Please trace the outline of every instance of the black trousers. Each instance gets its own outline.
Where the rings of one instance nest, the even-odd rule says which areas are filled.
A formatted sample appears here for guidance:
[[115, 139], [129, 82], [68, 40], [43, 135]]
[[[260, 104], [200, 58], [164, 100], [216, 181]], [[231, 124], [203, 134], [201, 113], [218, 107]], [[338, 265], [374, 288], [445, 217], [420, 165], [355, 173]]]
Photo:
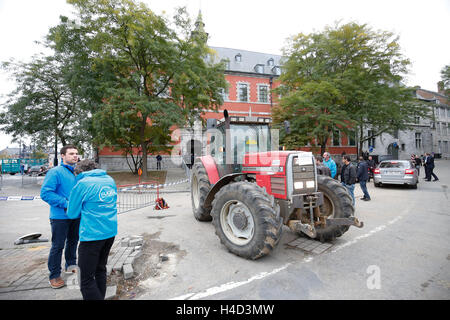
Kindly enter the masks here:
[[106, 282], [107, 278], [106, 273], [106, 266], [110, 250], [114, 242], [114, 237], [108, 239], [95, 241], [80, 241], [78, 249], [78, 266], [80, 270], [80, 289], [84, 300], [104, 300], [106, 292]]

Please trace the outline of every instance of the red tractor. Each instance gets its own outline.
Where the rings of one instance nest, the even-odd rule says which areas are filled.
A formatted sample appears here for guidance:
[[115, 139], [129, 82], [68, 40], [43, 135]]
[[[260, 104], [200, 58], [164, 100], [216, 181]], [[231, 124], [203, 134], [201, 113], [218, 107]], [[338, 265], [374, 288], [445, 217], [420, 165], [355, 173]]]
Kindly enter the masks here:
[[280, 240], [283, 225], [287, 225], [293, 231], [321, 241], [329, 241], [344, 234], [351, 225], [359, 227], [364, 226], [354, 215], [354, 209], [351, 196], [339, 182], [327, 176], [317, 174], [315, 160], [312, 153], [299, 151], [266, 151], [271, 149], [270, 128], [268, 123], [254, 117], [229, 117], [225, 109], [224, 120], [218, 124], [213, 121], [209, 122], [208, 129], [213, 128], [223, 136], [223, 141], [215, 141], [216, 135], [211, 139], [209, 155], [196, 158], [191, 173], [191, 197], [194, 216], [199, 221], [212, 221], [217, 234], [221, 241], [229, 251], [239, 256], [250, 259], [257, 259], [270, 253]]

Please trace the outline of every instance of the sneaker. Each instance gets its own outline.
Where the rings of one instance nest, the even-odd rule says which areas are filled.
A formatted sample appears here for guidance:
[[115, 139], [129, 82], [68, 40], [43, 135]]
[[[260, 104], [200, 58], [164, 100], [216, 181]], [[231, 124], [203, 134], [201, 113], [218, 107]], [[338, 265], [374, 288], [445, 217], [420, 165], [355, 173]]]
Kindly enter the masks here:
[[50, 286], [54, 289], [56, 289], [61, 288], [65, 286], [65, 284], [64, 280], [60, 277], [52, 279], [49, 280]]

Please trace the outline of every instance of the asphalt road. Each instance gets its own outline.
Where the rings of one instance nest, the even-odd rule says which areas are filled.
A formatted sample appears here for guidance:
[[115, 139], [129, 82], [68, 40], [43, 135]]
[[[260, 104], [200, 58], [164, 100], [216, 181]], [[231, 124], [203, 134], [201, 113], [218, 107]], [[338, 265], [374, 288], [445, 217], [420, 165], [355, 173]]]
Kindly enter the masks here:
[[[421, 178], [417, 190], [395, 187], [374, 188], [372, 183], [367, 184], [373, 201], [366, 202], [357, 199], [356, 216], [366, 224], [363, 229], [353, 228], [333, 242], [333, 246], [319, 255], [291, 248], [287, 244], [299, 237], [285, 227], [279, 244], [270, 255], [255, 261], [246, 260], [229, 253], [216, 236], [212, 224], [195, 221], [191, 209], [189, 193], [169, 193], [163, 195], [170, 206], [169, 210], [157, 211], [146, 208], [119, 215], [119, 237], [140, 234], [149, 235], [160, 243], [171, 245], [174, 253], [169, 255], [156, 276], [147, 278], [139, 283], [141, 290], [136, 299], [258, 299], [364, 299], [450, 299], [450, 193], [447, 188], [450, 180], [450, 161], [437, 160], [435, 173], [441, 178], [439, 182], [426, 182]], [[40, 200], [28, 201], [0, 201], [0, 248], [13, 247], [13, 241], [21, 235], [32, 232], [41, 232], [44, 238], [50, 238], [50, 227], [48, 221], [48, 206]], [[355, 191], [357, 198], [363, 195], [358, 185]], [[8, 188], [4, 187], [1, 194], [7, 194]], [[21, 189], [30, 194], [33, 189]]]

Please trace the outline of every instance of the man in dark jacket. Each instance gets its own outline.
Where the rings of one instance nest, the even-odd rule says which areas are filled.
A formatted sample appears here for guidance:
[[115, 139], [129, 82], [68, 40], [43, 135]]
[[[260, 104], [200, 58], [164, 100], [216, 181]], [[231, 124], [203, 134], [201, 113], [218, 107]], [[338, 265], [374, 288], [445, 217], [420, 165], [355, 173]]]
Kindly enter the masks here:
[[366, 184], [369, 177], [368, 172], [368, 164], [364, 160], [362, 156], [359, 157], [359, 162], [357, 170], [357, 178], [359, 181], [360, 186], [364, 194], [364, 197], [360, 199], [366, 201], [367, 201], [371, 200], [370, 196], [368, 192]]
[[426, 153], [425, 164], [426, 175], [426, 179], [427, 181], [431, 181], [431, 176], [433, 176], [434, 180], [432, 181], [437, 181], [439, 180], [437, 176], [435, 175], [433, 171], [435, 166], [434, 163], [434, 156], [430, 155], [430, 153]]
[[357, 178], [356, 169], [354, 165], [351, 162], [350, 156], [346, 155], [344, 155], [342, 159], [343, 165], [341, 171], [341, 182], [343, 186], [347, 189], [352, 198], [353, 207], [355, 204], [354, 191], [356, 179]]

